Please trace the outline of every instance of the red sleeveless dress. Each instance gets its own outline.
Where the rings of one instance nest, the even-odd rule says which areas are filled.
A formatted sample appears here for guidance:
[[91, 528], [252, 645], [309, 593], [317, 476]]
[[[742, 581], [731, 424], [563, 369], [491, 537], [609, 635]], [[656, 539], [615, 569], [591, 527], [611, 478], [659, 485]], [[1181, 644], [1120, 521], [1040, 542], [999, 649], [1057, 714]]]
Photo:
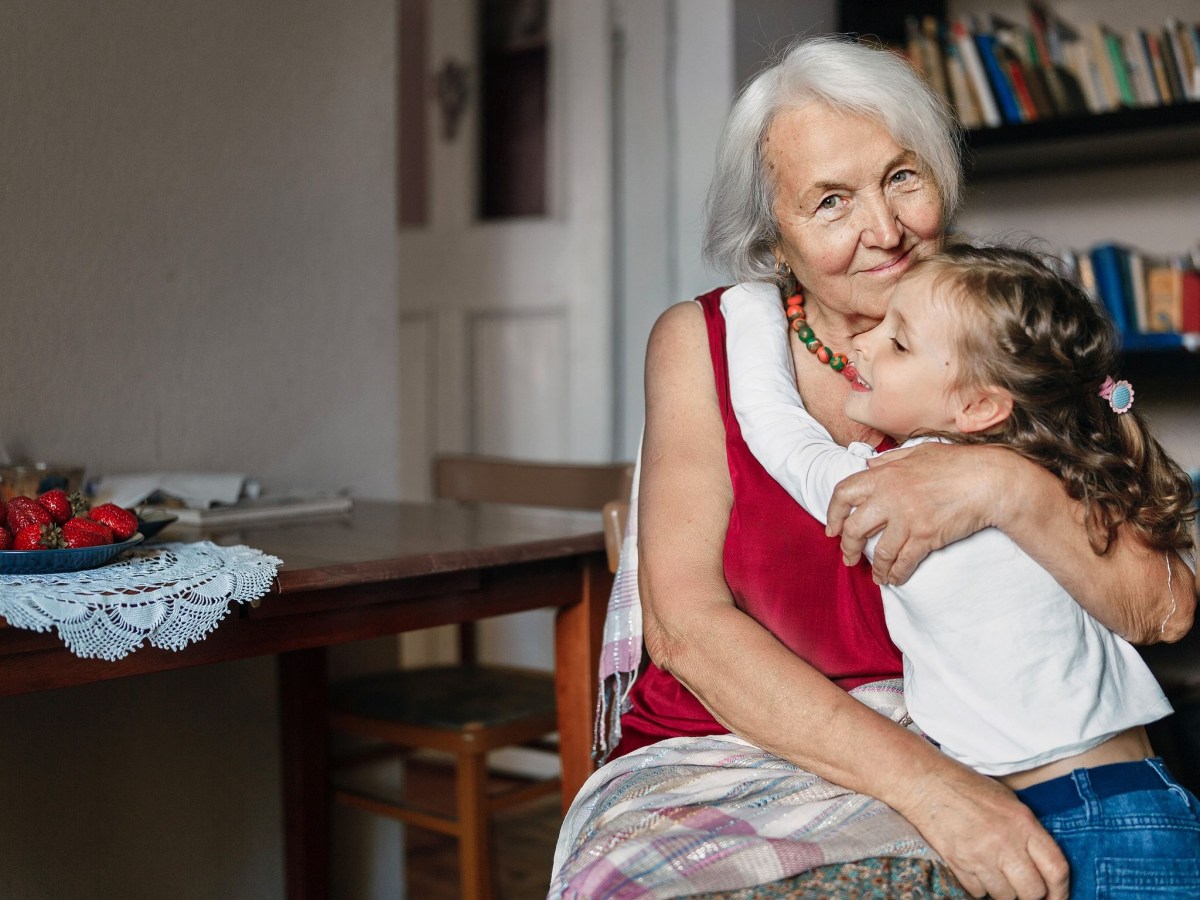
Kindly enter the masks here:
[[[737, 607], [756, 620], [795, 653], [847, 691], [866, 682], [901, 676], [901, 654], [888, 637], [879, 589], [873, 582], [866, 559], [853, 568], [842, 565], [839, 540], [826, 537], [823, 525], [803, 511], [758, 462], [745, 443], [730, 402], [724, 319], [719, 308], [722, 288], [698, 298], [705, 316], [719, 402], [725, 429], [727, 458], [733, 489], [733, 502], [723, 554], [724, 575]], [[630, 695], [631, 706], [621, 719], [622, 737], [614, 757], [668, 737], [708, 735], [728, 731], [672, 676], [650, 663], [636, 680]], [[712, 647], [713, 654], [724, 652], [722, 647]]]

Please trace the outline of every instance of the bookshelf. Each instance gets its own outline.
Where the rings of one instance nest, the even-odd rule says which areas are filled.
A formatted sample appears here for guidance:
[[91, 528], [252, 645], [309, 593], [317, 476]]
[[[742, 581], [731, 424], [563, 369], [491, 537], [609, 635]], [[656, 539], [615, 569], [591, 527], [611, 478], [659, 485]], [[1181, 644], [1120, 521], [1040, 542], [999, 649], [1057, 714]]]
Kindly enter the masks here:
[[1141, 164], [1173, 159], [1194, 159], [1200, 156], [1200, 101], [1166, 106], [1127, 108], [1110, 112], [1053, 118], [1033, 122], [970, 130], [966, 133], [968, 177], [978, 179], [1109, 165]]
[[1179, 382], [1190, 382], [1200, 378], [1200, 334], [1128, 334], [1123, 337], [1122, 354], [1122, 377], [1132, 380], [1135, 385], [1152, 382], [1155, 386], [1154, 393], [1160, 396], [1179, 395]]
[[1193, 353], [1200, 352], [1200, 333], [1129, 333], [1124, 335], [1122, 348], [1126, 353], [1145, 352], [1158, 352], [1166, 350], [1185, 350]]
[[[994, 189], [1007, 190], [1005, 184], [1086, 169], [1141, 167], [1141, 178], [1154, 178], [1153, 163], [1175, 160], [1186, 163], [1200, 159], [1200, 36], [1195, 10], [1162, 0], [1124, 18], [1117, 30], [1101, 21], [1113, 8], [1103, 3], [1091, 22], [1078, 6], [1072, 7], [1082, 20], [1071, 23], [1059, 17], [1052, 1], [1028, 5], [996, 0], [960, 4], [923, 0], [888, 4], [885, 16], [879, 4], [845, 0], [839, 6], [841, 30], [858, 33], [901, 50], [972, 127], [966, 131], [965, 173], [970, 183], [1000, 182]], [[1107, 307], [1121, 331], [1125, 359], [1137, 368], [1165, 367], [1183, 375], [1200, 376], [1200, 333], [1196, 333], [1194, 274], [1187, 304], [1194, 311], [1180, 320], [1177, 294], [1172, 319], [1193, 333], [1144, 333], [1167, 314], [1161, 304], [1148, 311], [1146, 274], [1152, 266], [1165, 266], [1168, 252], [1173, 266], [1196, 267], [1196, 253], [1188, 263], [1181, 247], [1120, 250], [1123, 255], [1138, 257], [1135, 274], [1124, 259], [1122, 277], [1099, 284], [1080, 262], [1080, 279]], [[1174, 40], [1168, 78], [1166, 44]], [[1154, 23], [1156, 7], [1163, 11], [1166, 24]], [[1075, 251], [1075, 258], [1095, 252], [1099, 246]], [[1186, 247], [1200, 235], [1179, 235]]]

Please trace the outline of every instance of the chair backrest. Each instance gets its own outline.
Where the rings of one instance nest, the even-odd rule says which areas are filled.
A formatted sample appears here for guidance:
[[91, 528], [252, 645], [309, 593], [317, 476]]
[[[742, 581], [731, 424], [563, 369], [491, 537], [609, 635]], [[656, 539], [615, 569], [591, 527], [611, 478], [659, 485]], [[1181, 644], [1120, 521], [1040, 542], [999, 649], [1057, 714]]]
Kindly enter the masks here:
[[442, 455], [434, 460], [434, 492], [436, 497], [467, 502], [502, 503], [574, 509], [602, 509], [607, 502], [630, 497], [633, 468], [631, 463], [594, 464], [548, 463], [473, 455]]
[[630, 509], [630, 500], [626, 499], [610, 500], [602, 509], [602, 515], [605, 538], [607, 561], [611, 572], [616, 573], [619, 564], [620, 556]]
[[[602, 511], [612, 501], [624, 501], [627, 510], [631, 492], [634, 467], [632, 463], [586, 464], [540, 462], [474, 455], [441, 455], [434, 459], [434, 493], [437, 498], [469, 502], [498, 503]], [[459, 656], [462, 663], [473, 663], [478, 658], [474, 623], [463, 623], [459, 628]], [[608, 517], [605, 518], [606, 549], [610, 568], [615, 571], [615, 555], [610, 543]], [[622, 520], [616, 546], [617, 557], [625, 525]]]

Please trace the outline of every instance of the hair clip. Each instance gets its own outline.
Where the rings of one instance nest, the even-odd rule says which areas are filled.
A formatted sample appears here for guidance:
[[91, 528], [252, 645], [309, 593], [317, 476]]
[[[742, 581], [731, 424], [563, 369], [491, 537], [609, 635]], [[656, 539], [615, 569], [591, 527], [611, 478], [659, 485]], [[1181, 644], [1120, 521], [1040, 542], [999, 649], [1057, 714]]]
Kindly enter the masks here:
[[1114, 381], [1111, 376], [1107, 376], [1098, 393], [1100, 397], [1106, 400], [1115, 413], [1124, 414], [1132, 407], [1135, 394], [1131, 384], [1127, 380]]

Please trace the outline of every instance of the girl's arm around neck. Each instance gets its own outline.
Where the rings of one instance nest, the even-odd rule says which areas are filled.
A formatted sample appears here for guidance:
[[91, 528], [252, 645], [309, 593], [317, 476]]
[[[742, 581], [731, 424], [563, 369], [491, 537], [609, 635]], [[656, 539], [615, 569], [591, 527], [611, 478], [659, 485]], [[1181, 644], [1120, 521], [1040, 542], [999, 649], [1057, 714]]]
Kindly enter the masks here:
[[724, 577], [722, 561], [732, 497], [721, 414], [717, 400], [703, 314], [690, 302], [667, 310], [656, 325], [647, 352], [646, 383], [647, 412], [639, 503], [639, 577], [646, 647], [657, 664], [680, 680], [725, 726], [754, 743], [837, 784], [879, 798], [905, 816], [939, 852], [969, 889], [1001, 896], [1066, 898], [1067, 870], [1061, 854], [1030, 813], [1008, 789], [951, 761], [927, 742], [856, 701], [781, 644], [767, 630], [736, 608]]
[[849, 564], [857, 561], [867, 538], [882, 531], [871, 562], [877, 582], [903, 584], [928, 553], [991, 525], [998, 528], [1048, 571], [1097, 620], [1136, 645], [1181, 639], [1191, 627], [1196, 598], [1194, 577], [1177, 554], [1171, 554], [1171, 582], [1167, 578], [1167, 561], [1162, 552], [1146, 547], [1131, 530], [1123, 527], [1109, 552], [1099, 557], [1089, 546], [1082, 505], [1069, 497], [1054, 474], [1002, 446], [929, 445], [890, 453], [873, 461], [870, 470], [840, 482], [829, 509], [829, 533], [842, 536], [843, 556]]
[[797, 388], [791, 353], [788, 323], [774, 285], [748, 284], [732, 287], [722, 295], [721, 309], [726, 323], [726, 343], [731, 401], [745, 442], [758, 461], [806, 512], [824, 524], [833, 489], [840, 480], [867, 467], [864, 456], [837, 444], [826, 429], [806, 410]]

